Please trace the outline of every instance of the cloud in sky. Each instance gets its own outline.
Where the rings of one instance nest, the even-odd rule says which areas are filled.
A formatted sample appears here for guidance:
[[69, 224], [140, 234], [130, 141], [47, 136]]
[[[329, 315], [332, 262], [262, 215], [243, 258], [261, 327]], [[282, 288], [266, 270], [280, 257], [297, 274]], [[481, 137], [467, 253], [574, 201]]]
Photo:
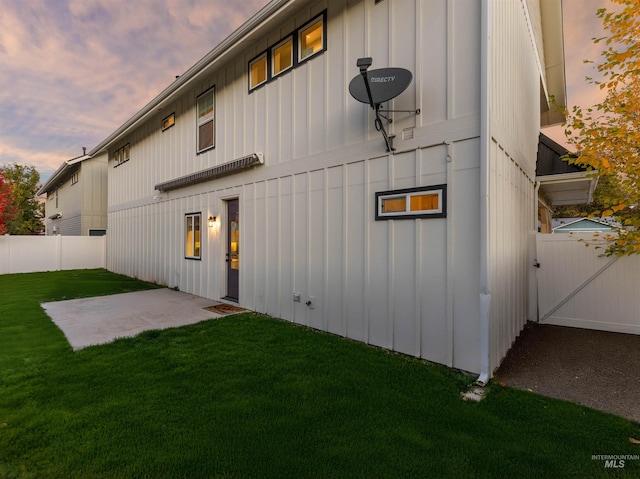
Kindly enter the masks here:
[[[610, 10], [615, 10], [615, 5], [609, 0], [563, 0], [563, 12], [567, 101], [569, 108], [578, 105], [584, 107], [589, 107], [598, 103], [604, 98], [606, 91], [600, 89], [598, 85], [590, 84], [586, 81], [587, 77], [598, 79], [596, 66], [601, 60], [601, 52], [604, 48], [603, 43], [595, 44], [592, 39], [604, 36], [605, 32], [602, 27], [602, 21], [596, 17], [596, 13], [599, 8], [606, 8]], [[567, 143], [564, 134], [564, 129], [561, 125], [545, 129], [543, 132], [559, 143], [570, 149], [575, 149]], [[584, 63], [587, 60], [595, 63]]]
[[58, 168], [63, 161], [80, 155], [82, 146], [91, 149], [190, 67], [264, 5], [268, 0], [225, 1], [221, 0], [0, 0], [0, 165], [15, 162], [34, 166], [46, 177]]
[[[36, 166], [44, 180], [66, 160], [80, 155], [82, 146], [91, 149], [141, 108], [263, 6], [269, 0], [0, 0], [0, 165], [13, 162]], [[583, 64], [584, 59], [598, 60], [601, 47], [593, 44], [590, 38], [601, 35], [601, 25], [595, 14], [597, 8], [611, 5], [610, 0], [564, 0], [566, 69], [569, 105], [589, 106], [597, 103], [603, 94], [597, 87], [586, 83], [584, 77], [593, 75], [593, 66]], [[562, 127], [545, 130], [556, 141], [563, 141]]]

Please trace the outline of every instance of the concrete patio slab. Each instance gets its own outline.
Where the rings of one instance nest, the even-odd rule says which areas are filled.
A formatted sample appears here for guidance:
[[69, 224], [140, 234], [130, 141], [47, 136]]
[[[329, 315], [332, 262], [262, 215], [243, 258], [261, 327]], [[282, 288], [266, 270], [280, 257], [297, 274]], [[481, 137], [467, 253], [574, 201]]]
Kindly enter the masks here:
[[179, 327], [222, 316], [204, 309], [221, 303], [212, 300], [165, 288], [106, 296], [44, 303], [40, 304], [52, 320], [64, 333], [73, 349], [77, 350], [92, 345], [107, 343], [122, 337], [131, 337], [147, 330]]

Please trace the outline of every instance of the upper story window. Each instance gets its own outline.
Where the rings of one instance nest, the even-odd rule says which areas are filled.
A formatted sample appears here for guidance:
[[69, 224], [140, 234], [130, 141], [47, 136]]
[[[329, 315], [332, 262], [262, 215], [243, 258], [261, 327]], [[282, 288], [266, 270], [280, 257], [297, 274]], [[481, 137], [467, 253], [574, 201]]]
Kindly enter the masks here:
[[272, 50], [272, 73], [274, 77], [279, 74], [289, 69], [293, 66], [293, 42], [292, 37], [290, 37], [277, 45]]
[[197, 152], [199, 153], [215, 146], [215, 138], [214, 131], [215, 122], [214, 87], [213, 87], [197, 97]]
[[275, 44], [271, 46], [253, 59], [249, 61], [248, 68], [249, 92], [269, 82], [285, 72], [302, 64], [316, 55], [326, 50], [326, 11], [325, 11]]
[[267, 81], [267, 56], [265, 52], [257, 58], [251, 61], [249, 67], [250, 89], [253, 89], [261, 85]]
[[169, 116], [165, 117], [162, 121], [162, 131], [166, 130], [171, 127], [175, 124], [175, 113], [171, 113]]
[[74, 172], [71, 177], [71, 185], [78, 183], [79, 178], [79, 174], [78, 172]]
[[114, 167], [116, 167], [127, 161], [129, 161], [130, 157], [130, 144], [127, 144], [115, 151], [113, 155], [113, 159], [115, 163]]
[[324, 24], [323, 17], [320, 17], [301, 29], [299, 32], [299, 60], [302, 61], [323, 50], [324, 48]]

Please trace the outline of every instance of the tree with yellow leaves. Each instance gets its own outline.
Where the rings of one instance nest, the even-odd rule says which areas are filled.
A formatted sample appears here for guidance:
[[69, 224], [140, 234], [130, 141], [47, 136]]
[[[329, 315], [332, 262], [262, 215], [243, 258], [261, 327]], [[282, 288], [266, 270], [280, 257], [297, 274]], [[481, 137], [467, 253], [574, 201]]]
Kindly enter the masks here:
[[606, 49], [601, 53], [602, 62], [596, 67], [601, 76], [598, 80], [587, 78], [589, 82], [607, 91], [606, 97], [598, 104], [590, 108], [573, 107], [572, 112], [565, 111], [567, 118], [565, 132], [569, 142], [575, 146], [578, 153], [578, 157], [569, 161], [597, 171], [597, 176], [609, 176], [612, 186], [601, 199], [604, 208], [591, 214], [604, 217], [613, 215], [623, 226], [616, 235], [608, 237], [607, 254], [623, 255], [640, 254], [640, 0], [610, 0], [621, 7], [615, 11], [600, 8], [596, 15], [602, 20], [605, 31], [610, 35], [593, 40], [597, 43], [605, 43]]

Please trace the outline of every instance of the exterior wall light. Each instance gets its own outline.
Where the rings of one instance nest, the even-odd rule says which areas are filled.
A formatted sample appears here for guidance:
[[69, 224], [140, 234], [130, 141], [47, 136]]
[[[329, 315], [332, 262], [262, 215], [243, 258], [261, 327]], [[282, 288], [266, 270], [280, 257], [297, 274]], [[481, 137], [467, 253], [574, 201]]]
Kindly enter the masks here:
[[214, 216], [209, 216], [208, 221], [208, 225], [209, 227], [213, 227], [215, 223], [216, 219], [216, 217]]

